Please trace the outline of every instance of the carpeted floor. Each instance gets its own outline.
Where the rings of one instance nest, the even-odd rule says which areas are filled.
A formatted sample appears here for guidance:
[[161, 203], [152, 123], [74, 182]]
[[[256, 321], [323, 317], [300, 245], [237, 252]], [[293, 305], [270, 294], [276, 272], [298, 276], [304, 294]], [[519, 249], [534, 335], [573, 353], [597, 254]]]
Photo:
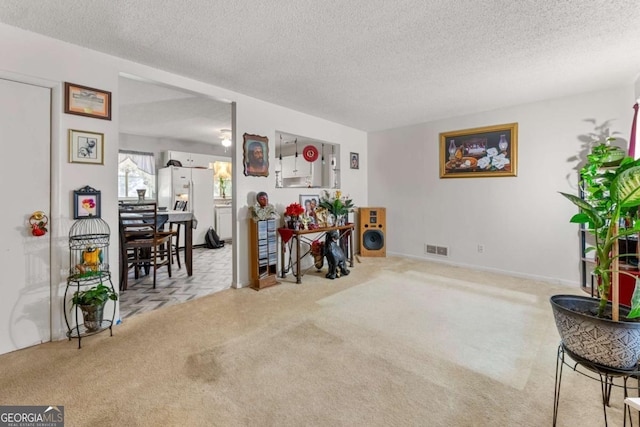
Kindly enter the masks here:
[[[390, 257], [386, 258], [361, 258], [349, 275], [330, 282], [321, 273], [309, 272], [298, 286], [290, 276], [280, 285], [257, 292], [251, 289], [227, 290], [202, 298], [131, 317], [115, 328], [113, 338], [106, 333], [83, 339], [83, 348], [78, 351], [76, 342], [58, 341], [0, 356], [0, 404], [65, 405], [66, 426], [102, 425], [107, 426], [187, 425], [208, 426], [546, 426], [552, 425], [554, 380], [558, 339], [548, 298], [555, 293], [580, 293], [574, 289], [538, 282], [422, 261]], [[599, 383], [565, 368], [558, 426], [604, 426]], [[622, 425], [622, 389], [614, 388], [608, 413], [610, 425]]]

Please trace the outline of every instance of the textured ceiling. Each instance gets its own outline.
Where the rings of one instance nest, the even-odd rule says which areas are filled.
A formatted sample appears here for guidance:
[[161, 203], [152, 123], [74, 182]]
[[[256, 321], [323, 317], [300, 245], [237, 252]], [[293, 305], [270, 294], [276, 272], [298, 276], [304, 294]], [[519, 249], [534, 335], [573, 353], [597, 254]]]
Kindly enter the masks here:
[[143, 0], [129, 1], [3, 0], [0, 4], [0, 21], [5, 23], [209, 83], [363, 130], [379, 130], [633, 83], [640, 71], [640, 8], [636, 0], [491, 0], [351, 0], [276, 0], [255, 1], [245, 0]]
[[127, 134], [199, 142], [217, 145], [221, 145], [222, 135], [222, 130], [231, 130], [231, 105], [208, 98], [176, 89], [130, 78], [119, 77], [119, 132]]

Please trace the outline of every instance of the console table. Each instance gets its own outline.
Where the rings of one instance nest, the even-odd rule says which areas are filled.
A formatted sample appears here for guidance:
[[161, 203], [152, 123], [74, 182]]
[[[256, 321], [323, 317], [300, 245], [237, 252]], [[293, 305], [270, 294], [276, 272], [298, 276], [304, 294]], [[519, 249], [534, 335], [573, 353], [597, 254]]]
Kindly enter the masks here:
[[[353, 239], [354, 224], [348, 224], [343, 226], [325, 227], [312, 230], [296, 230], [285, 228], [279, 228], [278, 233], [281, 243], [281, 277], [285, 278], [290, 267], [296, 279], [296, 283], [301, 283], [301, 278], [304, 273], [301, 268], [300, 260], [311, 251], [310, 246], [315, 239], [324, 242], [326, 233], [333, 230], [338, 230], [340, 243], [348, 258], [350, 267], [354, 267], [353, 258], [354, 257], [353, 250], [354, 250]], [[309, 244], [309, 248], [302, 253], [301, 242]], [[288, 246], [289, 252], [288, 262], [285, 266], [286, 250]], [[292, 250], [295, 244], [296, 254], [295, 260], [293, 259]]]

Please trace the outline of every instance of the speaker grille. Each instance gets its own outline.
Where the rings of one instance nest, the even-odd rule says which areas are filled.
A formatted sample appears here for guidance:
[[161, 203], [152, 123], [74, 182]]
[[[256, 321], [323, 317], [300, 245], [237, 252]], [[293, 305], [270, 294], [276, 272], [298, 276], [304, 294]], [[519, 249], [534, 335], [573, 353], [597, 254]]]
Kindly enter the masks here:
[[364, 248], [368, 250], [381, 250], [384, 246], [384, 235], [382, 231], [375, 229], [371, 230], [367, 230], [363, 233], [362, 238], [362, 243]]

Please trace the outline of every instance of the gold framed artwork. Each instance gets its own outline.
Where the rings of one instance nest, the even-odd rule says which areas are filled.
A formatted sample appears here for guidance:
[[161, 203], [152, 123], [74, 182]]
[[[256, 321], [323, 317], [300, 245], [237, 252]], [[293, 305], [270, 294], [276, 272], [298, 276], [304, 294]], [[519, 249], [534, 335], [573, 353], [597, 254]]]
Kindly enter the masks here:
[[100, 133], [70, 129], [69, 130], [69, 162], [71, 163], [104, 164], [104, 134]]
[[243, 144], [244, 160], [243, 158], [244, 172], [244, 176], [262, 176], [267, 177], [269, 173], [269, 162], [268, 139], [267, 137], [245, 133], [243, 136]]
[[518, 123], [506, 124], [440, 133], [440, 178], [505, 177], [512, 177], [517, 176], [517, 163]]
[[111, 92], [101, 90], [71, 83], [65, 82], [65, 113], [78, 115], [100, 119], [111, 120]]

